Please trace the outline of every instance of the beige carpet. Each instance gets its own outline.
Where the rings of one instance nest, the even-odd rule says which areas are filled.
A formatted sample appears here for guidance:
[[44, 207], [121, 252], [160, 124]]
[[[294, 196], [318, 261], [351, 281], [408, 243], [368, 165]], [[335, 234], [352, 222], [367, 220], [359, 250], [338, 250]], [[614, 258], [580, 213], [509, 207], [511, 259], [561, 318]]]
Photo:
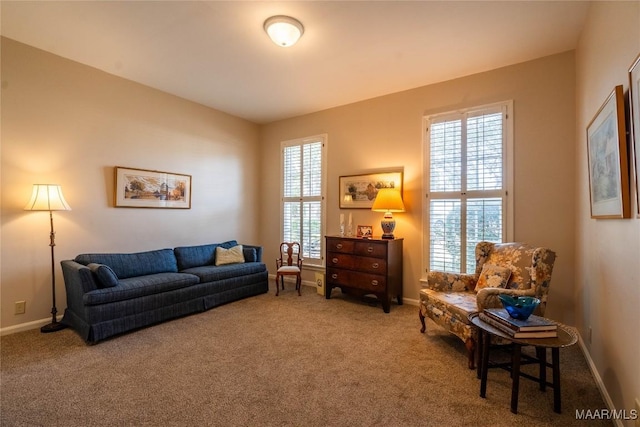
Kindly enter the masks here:
[[[585, 424], [575, 420], [576, 409], [601, 409], [605, 407], [578, 345], [561, 351], [563, 414], [553, 413], [553, 391], [542, 392], [530, 380], [521, 380], [519, 414], [509, 412], [510, 382], [508, 371], [490, 370], [486, 400], [479, 397], [479, 382], [474, 371], [467, 369], [463, 343], [427, 322], [428, 332], [420, 335], [417, 307], [392, 305], [390, 314], [359, 299], [342, 296], [338, 290], [329, 301], [305, 287], [300, 298], [290, 286], [277, 298], [273, 292], [158, 325], [88, 346], [71, 330], [43, 335], [37, 330], [1, 337], [1, 426], [358, 426], [568, 426]], [[590, 420], [590, 426], [611, 424]]]

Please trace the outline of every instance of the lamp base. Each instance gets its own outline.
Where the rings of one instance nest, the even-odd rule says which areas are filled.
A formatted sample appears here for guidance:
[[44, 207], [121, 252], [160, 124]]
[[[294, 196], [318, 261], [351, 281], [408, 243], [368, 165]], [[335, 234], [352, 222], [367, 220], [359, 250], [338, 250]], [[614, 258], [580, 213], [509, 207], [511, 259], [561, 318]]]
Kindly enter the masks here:
[[53, 322], [41, 327], [41, 332], [44, 333], [56, 332], [63, 329], [67, 328], [67, 325], [63, 324], [59, 322]]
[[383, 230], [382, 239], [394, 239], [394, 235], [393, 233], [396, 224], [394, 219], [390, 218], [385, 215], [385, 217], [381, 222], [381, 227]]

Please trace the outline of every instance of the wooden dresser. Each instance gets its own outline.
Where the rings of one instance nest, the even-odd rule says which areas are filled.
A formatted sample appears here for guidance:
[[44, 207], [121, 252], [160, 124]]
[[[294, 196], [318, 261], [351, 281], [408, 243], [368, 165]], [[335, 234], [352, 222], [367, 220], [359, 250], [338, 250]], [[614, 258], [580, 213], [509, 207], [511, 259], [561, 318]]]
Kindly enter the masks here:
[[403, 239], [366, 239], [335, 236], [326, 236], [326, 274], [325, 297], [329, 300], [333, 288], [337, 287], [341, 288], [342, 292], [358, 295], [374, 295], [381, 301], [384, 312], [389, 314], [391, 298], [396, 298], [399, 305], [402, 305], [403, 269]]

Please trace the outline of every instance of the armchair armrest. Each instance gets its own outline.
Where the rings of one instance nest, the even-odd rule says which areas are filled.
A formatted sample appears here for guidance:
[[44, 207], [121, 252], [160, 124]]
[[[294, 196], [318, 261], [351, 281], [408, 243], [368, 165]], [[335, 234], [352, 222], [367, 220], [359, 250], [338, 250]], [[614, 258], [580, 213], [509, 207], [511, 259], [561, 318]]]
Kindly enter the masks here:
[[468, 291], [472, 291], [475, 287], [477, 279], [474, 274], [469, 274], [451, 273], [439, 271], [430, 271], [427, 275], [427, 288], [438, 291], [451, 291], [455, 292]]
[[523, 296], [535, 296], [535, 289], [528, 289], [522, 290], [498, 288], [482, 288], [477, 294], [476, 300], [479, 313], [481, 312], [486, 308], [502, 308], [503, 306], [498, 296], [498, 295], [503, 294], [509, 295], [514, 297]]

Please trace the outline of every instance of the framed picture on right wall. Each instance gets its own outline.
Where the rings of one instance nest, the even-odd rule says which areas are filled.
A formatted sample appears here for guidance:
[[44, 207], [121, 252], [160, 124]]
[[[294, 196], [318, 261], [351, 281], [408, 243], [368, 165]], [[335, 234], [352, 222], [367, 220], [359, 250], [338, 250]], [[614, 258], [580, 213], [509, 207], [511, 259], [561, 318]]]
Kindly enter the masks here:
[[634, 156], [635, 186], [637, 217], [640, 217], [640, 169], [640, 53], [632, 64], [629, 70], [629, 93], [632, 142]]
[[591, 217], [596, 219], [615, 218], [630, 218], [628, 163], [623, 86], [618, 84], [613, 90], [587, 127], [587, 146], [591, 211]]

